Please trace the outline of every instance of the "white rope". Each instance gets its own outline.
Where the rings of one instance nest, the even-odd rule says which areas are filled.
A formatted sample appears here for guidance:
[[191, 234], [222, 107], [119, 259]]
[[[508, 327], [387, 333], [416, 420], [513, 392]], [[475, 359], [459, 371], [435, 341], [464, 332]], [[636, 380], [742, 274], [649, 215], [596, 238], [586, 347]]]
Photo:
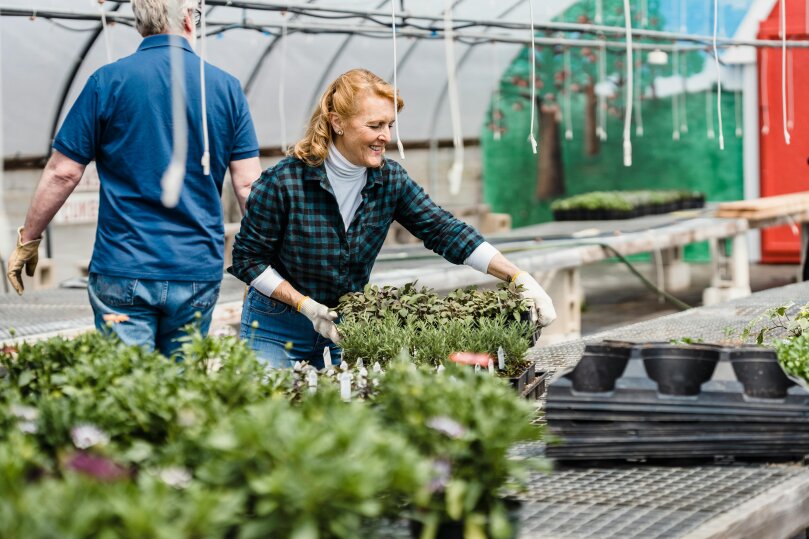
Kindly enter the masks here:
[[391, 0], [392, 20], [393, 63], [393, 78], [394, 100], [394, 126], [397, 145], [400, 157], [403, 161], [405, 158], [404, 149], [401, 141], [399, 132], [398, 109], [398, 92], [397, 69], [398, 62], [397, 55], [396, 26], [396, 19], [395, 4], [396, 0]]
[[735, 130], [735, 134], [737, 138], [741, 138], [743, 134], [742, 124], [743, 120], [742, 111], [741, 92], [738, 88], [734, 93], [735, 120], [736, 125]]
[[645, 27], [648, 26], [649, 21], [648, 14], [648, 0], [641, 0], [641, 8], [642, 12], [641, 15], [641, 26]]
[[530, 16], [531, 45], [529, 53], [529, 57], [531, 66], [531, 107], [530, 130], [528, 140], [531, 145], [533, 154], [537, 154], [537, 141], [535, 135], [536, 111], [536, 59], [535, 40], [534, 21], [533, 0], [528, 0]]
[[464, 153], [459, 99], [456, 76], [456, 66], [454, 48], [452, 14], [453, 0], [445, 0], [444, 22], [445, 38], [445, 51], [447, 70], [448, 102], [449, 101], [453, 133], [454, 157], [453, 163], [448, 174], [450, 193], [455, 196], [460, 192], [464, 163]]
[[632, 165], [632, 151], [631, 134], [632, 112], [634, 78], [632, 46], [632, 37], [631, 14], [629, 0], [623, 0], [626, 31], [626, 85], [627, 93], [625, 101], [625, 117], [623, 135], [623, 156], [624, 166], [628, 167]]
[[281, 151], [286, 154], [288, 144], [286, 115], [285, 104], [285, 83], [286, 77], [287, 51], [288, 38], [287, 31], [287, 12], [283, 10], [282, 15], [281, 50], [281, 57], [279, 77], [278, 108], [279, 106], [279, 125], [281, 133]]
[[[642, 78], [639, 73], [635, 78], [637, 89], [636, 87], [634, 102], [635, 126], [635, 133], [637, 137], [643, 137], [644, 133], [644, 128], [642, 112]], [[640, 56], [641, 52], [637, 52], [638, 56]]]
[[101, 15], [101, 19], [102, 27], [105, 43], [106, 52], [107, 58], [107, 62], [110, 63], [112, 62], [112, 56], [111, 45], [109, 35], [109, 29], [106, 18], [106, 14], [103, 6], [104, 0], [98, 0], [99, 8]]
[[707, 137], [710, 141], [715, 139], [713, 105], [712, 91], [709, 87], [705, 92], [706, 100], [706, 115], [707, 133]]
[[793, 56], [793, 51], [791, 48], [787, 53], [787, 59], [788, 63], [787, 70], [787, 93], [788, 109], [787, 126], [791, 132], [794, 128], [794, 96], [795, 98], [794, 89], [794, 79]]
[[[675, 90], [672, 94], [672, 138], [675, 142], [680, 140], [680, 129], [679, 106], [680, 99], [678, 94]], [[679, 50], [675, 48], [672, 55], [672, 77], [679, 77]]]
[[[687, 97], [688, 96], [687, 87], [688, 66], [687, 65], [687, 55], [685, 61], [680, 64], [681, 68], [679, 73], [682, 83], [680, 97], [681, 98], [680, 113], [681, 122], [680, 129], [681, 133], [688, 133]], [[681, 72], [685, 71], [685, 73]]]
[[564, 111], [566, 128], [565, 131], [565, 140], [573, 140], [571, 96], [570, 80], [571, 76], [570, 53], [570, 49], [566, 48], [563, 55], [564, 67], [564, 84], [565, 100], [564, 102], [566, 110]]
[[201, 161], [204, 176], [210, 175], [210, 149], [207, 116], [207, 101], [206, 90], [205, 63], [207, 56], [206, 17], [205, 0], [201, 0], [200, 9], [200, 24], [200, 82], [201, 104], [202, 133], [203, 137], [203, 153]]
[[[173, 144], [171, 160], [161, 179], [162, 196], [161, 201], [165, 207], [173, 208], [178, 204], [186, 170], [187, 150], [187, 129], [185, 83], [183, 51], [178, 42], [182, 38], [176, 35], [170, 35], [171, 46], [169, 47], [171, 72], [172, 92], [172, 117], [173, 129], [172, 136]], [[176, 15], [182, 13], [183, 5], [182, 0], [175, 0], [173, 3], [176, 10]]]
[[[8, 217], [9, 213], [6, 209], [6, 192], [4, 182], [4, 167], [0, 167], [0, 250], [0, 259], [12, 251], [13, 245], [11, 241], [11, 227], [9, 226]], [[3, 126], [2, 105], [3, 101], [2, 96], [2, 66], [0, 61], [0, 126]], [[5, 155], [3, 152], [4, 147], [3, 130], [0, 128], [0, 155]], [[2, 35], [0, 32], [0, 59], [2, 59]], [[4, 290], [8, 292], [7, 284]]]
[[780, 10], [779, 33], [782, 41], [781, 66], [781, 89], [782, 111], [783, 133], [786, 146], [790, 144], [790, 136], [787, 123], [787, 107], [788, 109], [786, 94], [786, 26], [785, 22], [786, 16], [785, 14], [786, 8], [784, 0], [780, 0]]
[[599, 54], [598, 79], [598, 85], [600, 88], [597, 98], [598, 118], [597, 136], [603, 141], [607, 141], [606, 118], [606, 96], [604, 92], [604, 86], [606, 82], [606, 44], [602, 41]]
[[492, 112], [493, 134], [493, 139], [497, 141], [501, 140], [501, 113], [499, 107], [500, 107], [501, 93], [501, 77], [500, 64], [496, 48], [497, 46], [495, 42], [492, 42], [492, 65], [495, 72], [495, 76], [496, 84], [493, 96]]
[[717, 43], [718, 2], [719, 0], [714, 0], [714, 14], [713, 37], [713, 50], [715, 62], [717, 79], [717, 98], [718, 134], [720, 150], [724, 150], [724, 143], [722, 119], [721, 98], [722, 91], [721, 88], [721, 77], [720, 66], [718, 58]]
[[595, 0], [595, 16], [594, 20], [595, 24], [602, 24], [603, 20], [603, 11], [602, 0]]
[[768, 49], [764, 47], [761, 51], [761, 80], [762, 120], [761, 135], [768, 135], [770, 128], [769, 103], [768, 86]]
[[687, 0], [680, 0], [680, 5], [679, 16], [680, 20], [679, 31], [682, 33], [687, 33]]

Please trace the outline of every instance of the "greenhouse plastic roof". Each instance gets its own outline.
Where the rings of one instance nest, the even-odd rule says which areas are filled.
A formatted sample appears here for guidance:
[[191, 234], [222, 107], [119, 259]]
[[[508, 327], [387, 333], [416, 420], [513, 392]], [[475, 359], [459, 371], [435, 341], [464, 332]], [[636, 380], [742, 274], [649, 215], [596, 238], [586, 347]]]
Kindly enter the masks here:
[[[393, 40], [354, 35], [289, 33], [284, 41], [274, 30], [264, 32], [248, 29], [232, 29], [208, 40], [208, 61], [236, 76], [245, 85], [261, 147], [276, 147], [299, 137], [319, 95], [334, 77], [354, 67], [364, 67], [391, 81], [393, 73]], [[4, 16], [0, 21], [2, 48], [2, 72], [3, 152], [6, 157], [42, 156], [48, 154], [55, 120], [60, 122], [90, 75], [108, 61], [104, 34], [94, 39], [100, 26], [99, 22]], [[398, 84], [406, 106], [399, 120], [403, 142], [452, 138], [450, 114], [445, 102], [447, 73], [443, 39], [398, 38]], [[497, 77], [507, 66], [522, 45], [505, 43], [472, 45], [456, 42], [456, 52], [463, 136], [478, 138]], [[499, 19], [524, 23], [529, 19], [529, 4], [524, 0], [455, 0], [455, 18]], [[242, 23], [244, 16], [258, 25], [280, 24], [284, 18], [297, 23], [324, 23], [323, 19], [239, 8], [216, 6], [208, 8], [208, 21]], [[98, 0], [0, 0], [0, 8], [30, 8], [98, 13]], [[113, 60], [132, 54], [142, 39], [134, 28], [125, 24], [110, 25], [108, 36]], [[389, 0], [309, 0], [306, 4], [367, 10], [390, 10]], [[534, 2], [535, 21], [550, 20], [571, 5], [574, 0], [561, 0], [553, 2]], [[405, 0], [408, 13], [443, 17], [443, 2], [433, 0]], [[107, 0], [102, 7], [131, 15], [131, 5]], [[370, 23], [360, 17], [327, 21], [348, 27]], [[281, 124], [279, 93], [283, 85], [286, 131]], [[67, 84], [66, 99], [61, 107], [63, 90]], [[82, 61], [81, 52], [89, 45], [89, 51]], [[71, 72], [78, 67], [71, 84]]]

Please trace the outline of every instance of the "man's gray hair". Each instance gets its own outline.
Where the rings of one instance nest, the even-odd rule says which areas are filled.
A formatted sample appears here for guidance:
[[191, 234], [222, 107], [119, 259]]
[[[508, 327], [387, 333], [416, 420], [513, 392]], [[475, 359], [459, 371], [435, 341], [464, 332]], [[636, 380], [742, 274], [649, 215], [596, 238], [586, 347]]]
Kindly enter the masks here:
[[197, 8], [200, 0], [132, 0], [131, 4], [135, 19], [136, 27], [140, 34], [144, 37], [152, 35], [170, 33], [182, 33], [184, 19], [188, 10]]

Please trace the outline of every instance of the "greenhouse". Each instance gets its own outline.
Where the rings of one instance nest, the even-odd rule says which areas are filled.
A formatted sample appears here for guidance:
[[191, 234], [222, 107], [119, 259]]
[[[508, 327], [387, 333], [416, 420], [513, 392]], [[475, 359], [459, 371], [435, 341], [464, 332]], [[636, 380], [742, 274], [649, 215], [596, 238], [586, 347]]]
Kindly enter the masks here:
[[0, 0], [0, 259], [4, 276], [0, 300], [0, 538], [557, 538], [805, 538], [809, 528], [809, 263], [809, 191], [802, 91], [809, 50], [809, 3], [797, 0], [185, 0]]

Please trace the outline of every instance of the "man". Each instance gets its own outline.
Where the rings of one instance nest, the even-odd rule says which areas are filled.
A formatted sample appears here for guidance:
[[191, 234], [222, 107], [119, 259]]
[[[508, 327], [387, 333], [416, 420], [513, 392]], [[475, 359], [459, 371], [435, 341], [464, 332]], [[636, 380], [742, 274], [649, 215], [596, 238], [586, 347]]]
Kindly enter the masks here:
[[[137, 27], [144, 39], [135, 54], [101, 68], [92, 75], [67, 116], [53, 144], [54, 151], [45, 168], [9, 262], [8, 278], [19, 294], [23, 294], [22, 269], [31, 277], [36, 265], [41, 234], [79, 182], [87, 164], [95, 159], [100, 180], [100, 200], [97, 230], [87, 289], [98, 329], [106, 328], [105, 317], [119, 320], [111, 329], [126, 343], [156, 348], [168, 356], [176, 351], [183, 328], [201, 314], [200, 329], [207, 333], [223, 273], [224, 228], [220, 198], [225, 171], [229, 167], [236, 195], [243, 210], [252, 182], [261, 175], [256, 135], [246, 100], [237, 79], [206, 63], [205, 73], [210, 149], [210, 174], [206, 175], [201, 164], [203, 150], [199, 59], [191, 47], [201, 12], [197, 0], [131, 0]], [[187, 100], [188, 152], [183, 186], [176, 207], [168, 208], [161, 203], [161, 178], [170, 163], [172, 148], [171, 46], [182, 48]]]

